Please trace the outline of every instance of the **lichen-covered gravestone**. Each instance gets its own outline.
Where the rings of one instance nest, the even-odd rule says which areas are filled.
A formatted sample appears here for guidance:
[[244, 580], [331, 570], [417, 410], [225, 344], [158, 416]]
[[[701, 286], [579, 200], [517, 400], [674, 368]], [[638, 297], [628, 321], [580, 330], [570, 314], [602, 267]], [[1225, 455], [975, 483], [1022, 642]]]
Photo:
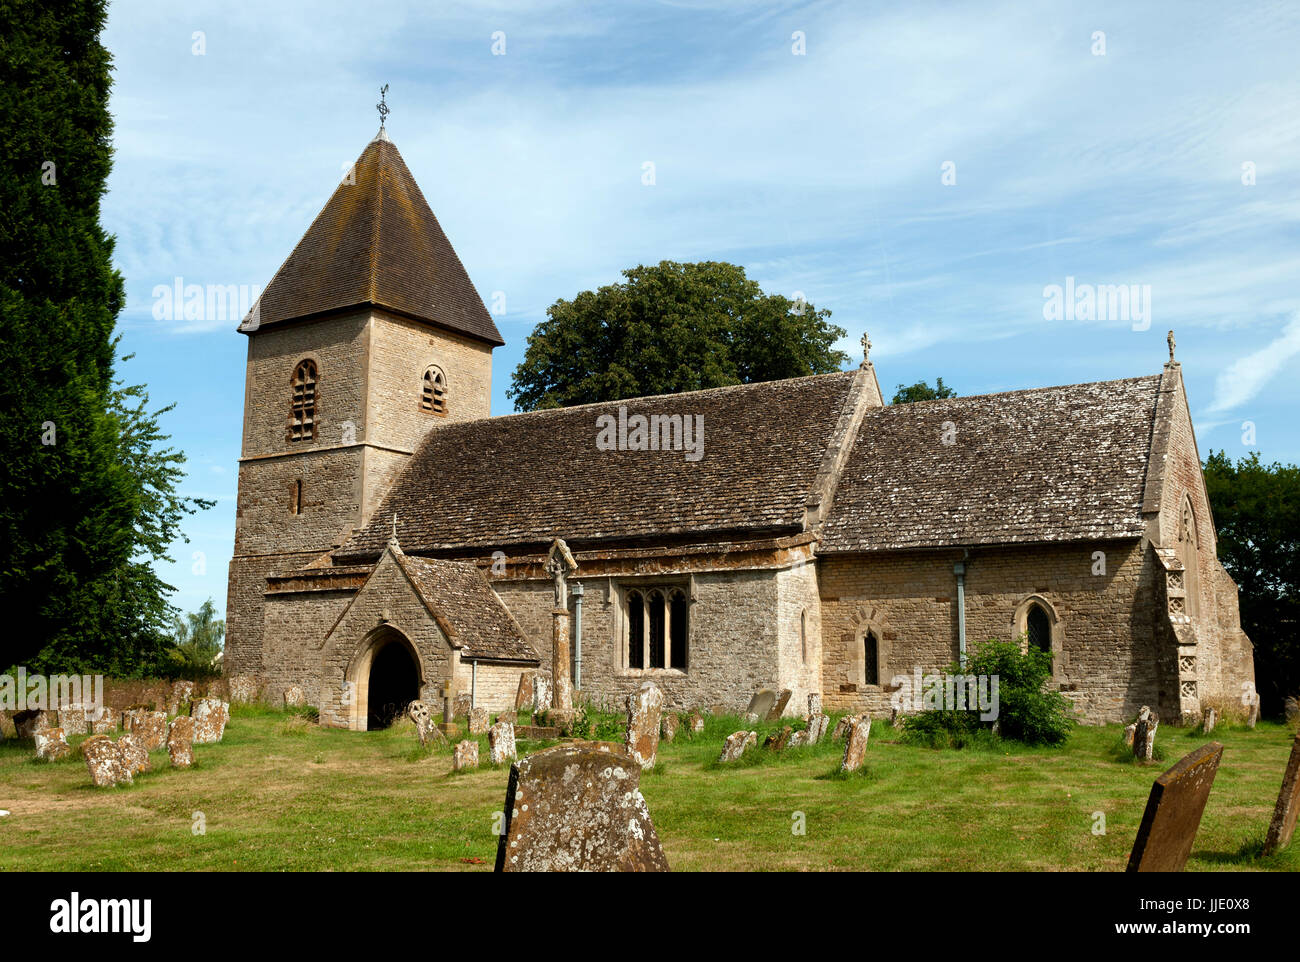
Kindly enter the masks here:
[[847, 715], [840, 718], [832, 734], [833, 740], [837, 741], [847, 736], [859, 719], [859, 716], [853, 715]]
[[446, 742], [445, 737], [438, 728], [426, 703], [417, 699], [408, 705], [408, 715], [415, 725], [421, 747], [427, 747], [431, 741], [440, 742]]
[[463, 740], [455, 746], [453, 765], [454, 771], [477, 768], [479, 763], [477, 741]]
[[161, 749], [166, 743], [167, 733], [167, 721], [165, 712], [157, 711], [143, 713], [136, 721], [131, 732], [142, 740], [146, 751], [150, 752]]
[[93, 784], [97, 787], [114, 787], [118, 785], [128, 785], [133, 783], [132, 773], [118, 745], [105, 735], [94, 735], [81, 744], [81, 749]]
[[0, 710], [0, 741], [12, 739], [17, 739], [18, 736], [16, 727], [13, 721], [13, 712], [8, 710]]
[[672, 743], [675, 739], [678, 730], [680, 726], [680, 720], [678, 716], [675, 712], [670, 712], [663, 715], [661, 721], [661, 737], [665, 742]]
[[168, 697], [166, 709], [168, 715], [173, 716], [179, 715], [194, 698], [194, 682], [181, 680], [174, 683]]
[[769, 689], [761, 689], [753, 695], [743, 716], [747, 722], [755, 722], [766, 718], [776, 702], [776, 693]]
[[537, 671], [534, 675], [533, 682], [534, 698], [533, 711], [537, 713], [550, 710], [552, 703], [552, 679], [549, 671]]
[[1267, 855], [1286, 848], [1291, 842], [1300, 812], [1300, 733], [1294, 740], [1273, 816], [1267, 833], [1263, 854]]
[[705, 727], [705, 722], [703, 716], [696, 711], [689, 716], [688, 723], [688, 728], [691, 734], [698, 734], [703, 732]]
[[489, 754], [491, 763], [495, 765], [515, 760], [517, 756], [514, 727], [511, 722], [499, 722], [492, 726], [488, 733], [489, 741]]
[[818, 744], [824, 736], [829, 726], [829, 717], [825, 714], [820, 712], [809, 717], [808, 722], [806, 744]]
[[192, 766], [194, 759], [192, 750], [194, 730], [194, 721], [192, 716], [177, 716], [171, 723], [168, 729], [166, 742], [170, 763], [173, 768], [188, 768]]
[[783, 689], [775, 702], [768, 711], [766, 718], [768, 720], [776, 720], [782, 717], [789, 702], [792, 696], [791, 689]]
[[221, 742], [229, 717], [229, 705], [217, 699], [211, 698], [203, 698], [194, 703], [192, 710], [192, 717], [194, 721], [193, 744], [211, 744]]
[[653, 682], [646, 681], [627, 698], [627, 725], [625, 737], [625, 751], [644, 769], [652, 768], [656, 760], [660, 734], [661, 716], [664, 694]]
[[67, 736], [88, 734], [87, 712], [83, 706], [72, 706], [58, 711], [59, 727], [63, 728]]
[[604, 743], [578, 742], [532, 754], [513, 764], [505, 804], [506, 824], [500, 839], [495, 869], [499, 872], [610, 871], [669, 871], [669, 867], [639, 786], [640, 766], [632, 757]]
[[793, 735], [793, 728], [789, 725], [785, 725], [779, 732], [768, 735], [764, 742], [764, 748], [772, 750], [779, 751], [786, 747]]
[[33, 735], [37, 758], [46, 761], [55, 761], [67, 757], [71, 750], [67, 743], [64, 730], [60, 727], [47, 728], [36, 731]]
[[126, 733], [119, 738], [117, 744], [119, 749], [132, 776], [150, 770], [151, 765], [148, 752], [145, 748], [142, 740], [136, 735], [132, 733]]
[[820, 693], [815, 692], [808, 695], [808, 716], [813, 717], [822, 713], [823, 711], [822, 697]]
[[305, 706], [306, 702], [306, 698], [302, 688], [296, 684], [286, 689], [283, 696], [284, 702], [286, 708], [300, 708]]
[[871, 722], [869, 717], [861, 717], [855, 721], [848, 733], [840, 771], [846, 773], [857, 771], [863, 764], [869, 736]]
[[1203, 715], [1202, 726], [1202, 734], [1209, 734], [1213, 732], [1218, 720], [1218, 714], [1215, 708], [1206, 708]]
[[1133, 746], [1134, 756], [1142, 760], [1149, 761], [1153, 759], [1155, 737], [1159, 722], [1158, 714], [1150, 710], [1148, 706], [1143, 706], [1139, 712], [1135, 727]]
[[13, 716], [16, 732], [18, 739], [32, 739], [38, 731], [50, 727], [44, 712], [39, 710], [26, 710], [17, 712]]
[[453, 703], [453, 718], [459, 719], [468, 717], [471, 711], [472, 705], [472, 695], [468, 692], [460, 692], [456, 694]]
[[1189, 856], [1215, 775], [1222, 756], [1223, 746], [1215, 741], [1190, 753], [1161, 775], [1154, 782], [1127, 867], [1129, 872], [1181, 872]]
[[467, 713], [468, 717], [468, 733], [472, 735], [478, 735], [485, 734], [488, 730], [490, 726], [490, 717], [486, 708], [480, 706], [469, 709]]
[[260, 693], [260, 686], [256, 677], [249, 675], [238, 675], [230, 677], [227, 681], [227, 686], [232, 704], [248, 704], [257, 701]]
[[102, 705], [97, 713], [91, 716], [90, 729], [92, 734], [108, 734], [118, 730], [121, 723], [121, 712]]
[[738, 760], [748, 748], [757, 744], [757, 731], [738, 731], [727, 737], [718, 760], [720, 764]]
[[535, 671], [526, 670], [521, 672], [515, 700], [515, 712], [532, 708], [534, 703], [534, 685]]

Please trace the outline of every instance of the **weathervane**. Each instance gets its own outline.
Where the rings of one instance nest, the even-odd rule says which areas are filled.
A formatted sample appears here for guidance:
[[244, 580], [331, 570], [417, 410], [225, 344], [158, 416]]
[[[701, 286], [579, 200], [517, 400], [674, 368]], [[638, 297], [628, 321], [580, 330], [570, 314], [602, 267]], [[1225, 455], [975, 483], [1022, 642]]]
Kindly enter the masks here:
[[385, 127], [386, 117], [390, 113], [390, 109], [386, 103], [386, 95], [389, 85], [385, 84], [381, 89], [381, 100], [376, 106], [381, 119], [381, 128]]
[[862, 367], [865, 368], [870, 364], [869, 357], [869, 352], [871, 345], [869, 334], [864, 331], [864, 333], [861, 339], [861, 343], [863, 350], [863, 356]]

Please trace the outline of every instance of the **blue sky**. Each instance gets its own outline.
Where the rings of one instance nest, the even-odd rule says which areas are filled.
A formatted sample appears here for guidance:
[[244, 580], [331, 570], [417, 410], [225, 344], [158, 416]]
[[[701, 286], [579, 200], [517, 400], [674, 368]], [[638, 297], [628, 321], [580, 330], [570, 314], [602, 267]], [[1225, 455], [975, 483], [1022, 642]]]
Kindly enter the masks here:
[[[217, 498], [216, 508], [192, 518], [164, 573], [187, 611], [211, 596], [224, 611], [243, 400], [245, 341], [230, 322], [154, 320], [153, 287], [173, 283], [264, 286], [377, 129], [378, 87], [390, 83], [388, 129], [486, 302], [502, 291], [507, 312], [496, 319], [507, 345], [495, 352], [493, 414], [512, 410], [504, 395], [529, 333], [555, 299], [617, 280], [621, 269], [664, 259], [736, 261], [768, 291], [803, 294], [849, 332], [841, 346], [856, 358], [866, 328], [883, 388], [939, 376], [963, 395], [1158, 373], [1166, 357], [1165, 331], [1175, 328], [1201, 450], [1300, 462], [1297, 361], [1300, 356], [1300, 8], [1293, 4], [1149, 3], [902, 3], [353, 3], [181, 4], [139, 1], [112, 5], [105, 41], [115, 58], [115, 163], [103, 212], [129, 292], [121, 323], [127, 380], [147, 383], [155, 403], [178, 403], [165, 423], [190, 459], [185, 493]], [[1045, 287], [1132, 284], [1151, 291], [1148, 319], [1044, 319]], [[505, 55], [493, 55], [494, 32], [504, 32]], [[645, 162], [654, 163], [655, 184], [642, 184]]]

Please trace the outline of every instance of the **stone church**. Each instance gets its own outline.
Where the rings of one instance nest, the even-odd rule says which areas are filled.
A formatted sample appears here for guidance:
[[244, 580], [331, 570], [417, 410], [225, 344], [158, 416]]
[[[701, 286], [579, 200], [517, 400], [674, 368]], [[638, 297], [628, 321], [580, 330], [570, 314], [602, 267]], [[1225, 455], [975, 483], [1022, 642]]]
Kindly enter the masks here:
[[792, 712], [818, 691], [829, 709], [888, 714], [897, 676], [941, 670], [982, 640], [1019, 638], [1052, 654], [1053, 680], [1089, 722], [1121, 721], [1148, 703], [1167, 719], [1196, 715], [1206, 699], [1237, 699], [1253, 681], [1252, 645], [1239, 626], [1236, 587], [1220, 563], [1181, 371], [1172, 351], [1162, 370], [1121, 380], [886, 406], [869, 356], [852, 371], [490, 418], [492, 354], [503, 338], [395, 146], [382, 127], [243, 320], [248, 349], [234, 556], [229, 570], [225, 671], [262, 676], [269, 694], [300, 685], [326, 724], [364, 730], [413, 697], [438, 701], [446, 685], [494, 711], [512, 707], [521, 671], [551, 667], [556, 598], [547, 553], [562, 538], [574, 562], [563, 607], [572, 635], [569, 674], [585, 701], [614, 708], [645, 679], [654, 679], [674, 707], [743, 710], [754, 689], [790, 688]]

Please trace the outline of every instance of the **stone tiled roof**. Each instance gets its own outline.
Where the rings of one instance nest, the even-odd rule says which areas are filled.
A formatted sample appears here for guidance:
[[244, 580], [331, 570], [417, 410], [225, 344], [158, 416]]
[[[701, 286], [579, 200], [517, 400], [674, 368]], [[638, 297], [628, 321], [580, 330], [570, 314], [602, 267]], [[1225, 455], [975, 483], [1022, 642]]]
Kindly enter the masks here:
[[463, 648], [461, 658], [538, 663], [538, 657], [526, 640], [522, 630], [487, 581], [481, 570], [474, 563], [418, 558], [395, 553], [394, 555], [425, 603], [435, 615], [452, 644]]
[[[376, 304], [497, 345], [504, 342], [460, 261], [395, 146], [385, 138], [371, 141], [354, 165], [355, 183], [342, 182], [261, 295], [258, 320], [261, 327], [294, 318], [361, 305]], [[250, 330], [247, 319], [241, 329]]]
[[[840, 479], [818, 553], [944, 546], [1138, 537], [1143, 534], [1142, 503], [1160, 377], [1148, 377], [898, 405], [867, 411]], [[942, 436], [950, 424], [953, 443], [945, 446]]]
[[[407, 553], [453, 548], [548, 544], [559, 536], [575, 546], [596, 541], [653, 538], [714, 532], [789, 532], [801, 530], [808, 496], [854, 382], [854, 371], [795, 379], [519, 414], [440, 426], [430, 432], [368, 525], [336, 552], [336, 558], [379, 554], [388, 538], [395, 512], [399, 538]], [[597, 417], [605, 413], [617, 417], [620, 404], [632, 415], [701, 415], [704, 426], [703, 458], [689, 462], [682, 451], [598, 450]]]

